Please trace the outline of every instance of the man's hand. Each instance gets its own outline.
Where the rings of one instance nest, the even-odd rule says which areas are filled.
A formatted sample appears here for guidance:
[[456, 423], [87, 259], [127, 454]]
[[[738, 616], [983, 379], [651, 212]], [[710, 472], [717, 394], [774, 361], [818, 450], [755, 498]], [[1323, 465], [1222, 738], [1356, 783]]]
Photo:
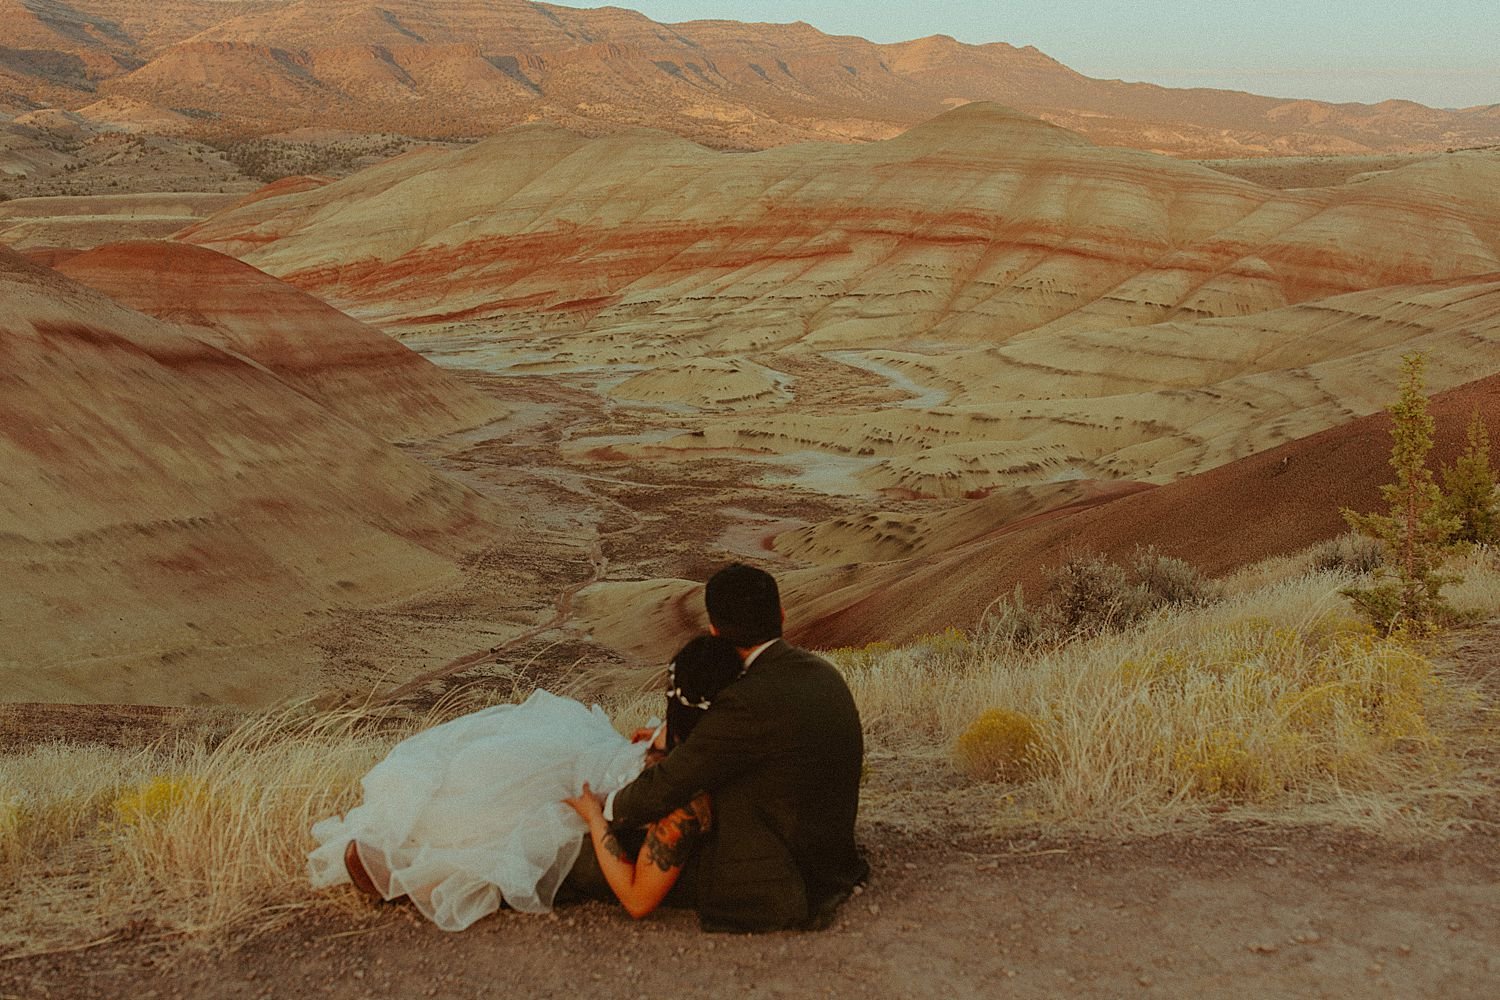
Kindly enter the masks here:
[[652, 740], [656, 734], [656, 729], [652, 727], [642, 727], [634, 730], [630, 738], [630, 743], [638, 743]]
[[569, 806], [592, 827], [595, 823], [604, 824], [603, 809], [603, 797], [591, 790], [589, 784], [585, 782], [580, 793], [576, 796], [562, 799]]

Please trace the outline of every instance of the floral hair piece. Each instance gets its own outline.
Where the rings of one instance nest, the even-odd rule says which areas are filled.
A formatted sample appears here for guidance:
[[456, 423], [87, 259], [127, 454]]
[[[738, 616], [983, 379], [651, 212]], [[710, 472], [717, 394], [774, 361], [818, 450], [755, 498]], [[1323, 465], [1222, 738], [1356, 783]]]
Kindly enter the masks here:
[[667, 692], [667, 697], [674, 699], [684, 707], [706, 710], [710, 707], [711, 701], [706, 698], [696, 701], [690, 700], [676, 681], [676, 661], [669, 663], [669, 682], [671, 686]]

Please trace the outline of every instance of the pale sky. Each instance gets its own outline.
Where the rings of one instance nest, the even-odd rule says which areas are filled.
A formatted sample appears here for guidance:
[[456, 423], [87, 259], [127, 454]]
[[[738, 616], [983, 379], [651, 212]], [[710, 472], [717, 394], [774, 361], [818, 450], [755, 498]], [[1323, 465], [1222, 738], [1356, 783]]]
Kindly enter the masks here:
[[[662, 23], [708, 18], [774, 22], [805, 21], [830, 34], [853, 34], [884, 43], [942, 33], [970, 43], [998, 41], [1020, 46], [1029, 44], [1089, 77], [1152, 82], [1175, 87], [1206, 86], [1245, 90], [1270, 96], [1370, 102], [1400, 97], [1441, 108], [1500, 103], [1500, 0], [1238, 0], [1032, 0], [1026, 3], [989, 0], [623, 0], [611, 5], [632, 8]], [[570, 7], [604, 6], [584, 0], [549, 0]]]

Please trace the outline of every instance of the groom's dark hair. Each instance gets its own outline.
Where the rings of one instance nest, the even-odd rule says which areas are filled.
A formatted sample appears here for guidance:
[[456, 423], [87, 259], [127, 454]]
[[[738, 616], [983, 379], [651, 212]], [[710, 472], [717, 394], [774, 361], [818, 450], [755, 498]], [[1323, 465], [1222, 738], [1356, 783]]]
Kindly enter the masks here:
[[783, 625], [783, 614], [777, 583], [769, 573], [742, 563], [733, 563], [714, 574], [707, 582], [705, 589], [705, 604], [709, 620], [721, 636], [742, 650], [781, 637]]

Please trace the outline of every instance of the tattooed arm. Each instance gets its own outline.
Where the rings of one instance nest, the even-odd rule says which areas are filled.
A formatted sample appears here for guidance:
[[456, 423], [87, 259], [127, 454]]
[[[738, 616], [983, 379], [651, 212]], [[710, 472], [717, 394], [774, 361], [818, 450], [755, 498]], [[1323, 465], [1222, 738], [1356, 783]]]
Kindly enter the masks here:
[[651, 825], [639, 854], [633, 861], [604, 820], [598, 798], [585, 785], [583, 794], [567, 801], [588, 822], [592, 844], [601, 869], [611, 888], [632, 917], [641, 918], [653, 911], [662, 901], [676, 882], [686, 862], [712, 823], [708, 795], [699, 795], [688, 804]]

